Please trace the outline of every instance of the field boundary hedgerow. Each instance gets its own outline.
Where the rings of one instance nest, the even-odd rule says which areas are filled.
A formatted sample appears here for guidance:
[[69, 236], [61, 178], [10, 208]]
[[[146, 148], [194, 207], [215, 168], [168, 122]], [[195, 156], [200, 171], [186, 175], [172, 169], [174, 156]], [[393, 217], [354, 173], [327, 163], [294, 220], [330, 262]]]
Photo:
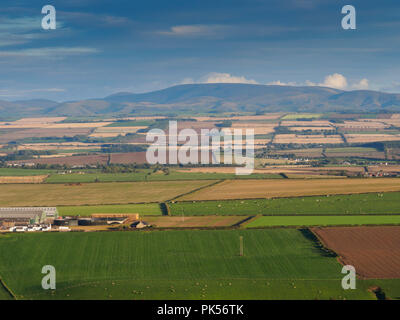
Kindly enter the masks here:
[[318, 235], [313, 232], [310, 228], [300, 228], [302, 229], [298, 229], [304, 237], [313, 243], [314, 247], [320, 250], [323, 256], [332, 257], [339, 259], [340, 256], [334, 251], [326, 246], [325, 245]]
[[[174, 203], [192, 203], [193, 201], [197, 202], [204, 202], [229, 201], [262, 200], [286, 199], [294, 199], [318, 197], [327, 197], [342, 196], [361, 195], [389, 193], [400, 193], [400, 191], [381, 191], [383, 192], [375, 191], [369, 192], [363, 192], [345, 193], [341, 194], [337, 193], [331, 194], [321, 194], [290, 196], [281, 196], [283, 197], [277, 196], [271, 197], [265, 198], [267, 197], [253, 198], [246, 198], [224, 199], [213, 199], [191, 200], [179, 200]], [[209, 185], [192, 191], [194, 192], [204, 188], [212, 186], [213, 185]], [[220, 183], [226, 180], [222, 180], [217, 182]], [[184, 195], [180, 195], [180, 197]]]
[[198, 191], [214, 186], [223, 182], [227, 180], [223, 179], [222, 180], [214, 181], [207, 185], [202, 186], [185, 193], [178, 195], [171, 199], [166, 201], [167, 202], [172, 202], [176, 200], [181, 197], [188, 195], [189, 195]]
[[14, 293], [7, 285], [1, 277], [0, 278], [0, 287], [4, 288], [4, 291], [8, 293], [13, 300], [17, 300], [17, 296]]

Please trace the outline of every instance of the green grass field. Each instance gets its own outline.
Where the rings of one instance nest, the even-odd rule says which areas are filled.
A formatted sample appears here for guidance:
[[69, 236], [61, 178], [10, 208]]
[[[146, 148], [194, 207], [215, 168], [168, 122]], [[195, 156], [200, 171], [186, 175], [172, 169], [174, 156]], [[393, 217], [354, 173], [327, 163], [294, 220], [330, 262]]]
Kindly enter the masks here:
[[381, 215], [364, 215], [346, 216], [342, 215], [340, 216], [261, 216], [244, 225], [247, 228], [287, 226], [328, 226], [351, 225], [400, 225], [400, 215], [391, 215], [387, 216]]
[[374, 148], [364, 147], [343, 147], [341, 148], [326, 148], [325, 152], [328, 153], [361, 153], [374, 152], [378, 151]]
[[0, 284], [0, 300], [11, 300], [12, 298], [11, 296], [6, 290], [3, 286], [3, 285]]
[[118, 127], [143, 126], [148, 126], [154, 123], [156, 121], [150, 120], [137, 120], [139, 121], [131, 120], [127, 120], [125, 121], [120, 121], [114, 122], [110, 124], [106, 125], [106, 127]]
[[56, 170], [44, 169], [31, 169], [11, 168], [0, 168], [0, 176], [27, 176], [42, 175], [51, 174], [56, 172]]
[[321, 118], [322, 114], [305, 113], [303, 114], [291, 114], [285, 115], [285, 116], [280, 119], [282, 120], [289, 120], [306, 119], [316, 119]]
[[148, 203], [144, 204], [137, 204], [115, 205], [87, 206], [61, 206], [57, 207], [58, 211], [60, 215], [71, 215], [90, 216], [91, 214], [102, 213], [137, 213], [141, 215], [162, 215], [162, 211], [159, 204], [155, 203]]
[[299, 197], [289, 198], [265, 199], [239, 200], [203, 201], [193, 201], [170, 203], [171, 215], [181, 215], [182, 211], [186, 215], [259, 215], [316, 215], [367, 214], [400, 214], [400, 192], [391, 192], [389, 193], [375, 193], [346, 195], [324, 196]]
[[[317, 247], [297, 229], [267, 229], [263, 230], [186, 231], [62, 233], [14, 234], [0, 237], [0, 275], [19, 299], [286, 299], [374, 299], [373, 295], [367, 291], [367, 285], [360, 283], [357, 290], [342, 290], [341, 285], [341, 266], [334, 257], [325, 256]], [[53, 292], [41, 289], [41, 270], [44, 265], [54, 265], [57, 273], [57, 289]], [[244, 236], [244, 256], [239, 256], [239, 236]]]
[[233, 174], [217, 173], [205, 173], [177, 172], [173, 171], [169, 174], [157, 173], [148, 174], [151, 170], [144, 170], [137, 173], [116, 173], [72, 174], [67, 174], [63, 175], [59, 174], [54, 174], [46, 179], [46, 183], [69, 183], [78, 182], [82, 183], [101, 182], [117, 182], [140, 181], [167, 181], [190, 180], [210, 180], [233, 179], [271, 179], [276, 178], [281, 180], [282, 176], [278, 174], [255, 174], [244, 176], [246, 175], [241, 176]]

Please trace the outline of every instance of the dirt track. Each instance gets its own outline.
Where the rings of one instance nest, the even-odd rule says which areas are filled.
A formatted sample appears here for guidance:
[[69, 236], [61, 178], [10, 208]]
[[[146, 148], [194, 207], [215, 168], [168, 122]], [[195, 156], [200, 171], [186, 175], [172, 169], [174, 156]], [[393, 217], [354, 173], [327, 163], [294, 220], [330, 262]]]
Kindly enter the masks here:
[[340, 257], [339, 259], [342, 264], [349, 265], [353, 265], [356, 269], [357, 275], [362, 278], [400, 278], [400, 227], [352, 227], [312, 228], [311, 230], [316, 233], [326, 246], [336, 252]]

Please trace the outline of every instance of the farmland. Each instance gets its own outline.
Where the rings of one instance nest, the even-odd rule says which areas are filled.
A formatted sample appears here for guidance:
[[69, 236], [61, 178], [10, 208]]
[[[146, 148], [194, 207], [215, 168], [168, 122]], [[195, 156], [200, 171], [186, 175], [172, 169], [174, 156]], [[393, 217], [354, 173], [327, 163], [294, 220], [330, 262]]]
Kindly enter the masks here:
[[352, 265], [356, 268], [358, 275], [364, 278], [400, 278], [400, 227], [371, 227], [367, 228], [353, 227], [344, 228], [316, 228], [312, 229], [319, 237], [327, 247], [332, 249], [339, 254], [341, 263]]
[[64, 216], [64, 215], [68, 216], [69, 215], [73, 216], [77, 215], [84, 216], [89, 216], [93, 214], [102, 213], [112, 214], [113, 213], [122, 214], [126, 213], [129, 214], [133, 213], [137, 213], [144, 216], [153, 215], [162, 215], [162, 211], [158, 203], [145, 203], [141, 204], [110, 205], [92, 206], [60, 206], [57, 208], [60, 215]]
[[[19, 299], [338, 299], [377, 299], [370, 287], [380, 286], [387, 298], [400, 299], [400, 277], [398, 273], [398, 227], [391, 232], [384, 231], [400, 224], [400, 148], [396, 141], [400, 125], [399, 118], [390, 114], [379, 115], [298, 113], [279, 113], [259, 115], [218, 113], [213, 115], [157, 117], [101, 117], [21, 119], [0, 124], [0, 207], [56, 206], [60, 215], [87, 217], [94, 214], [140, 214], [140, 219], [153, 227], [142, 230], [135, 230], [130, 219], [122, 225], [71, 226], [70, 233], [55, 232], [43, 233], [9, 233], [8, 227], [0, 225], [0, 276]], [[228, 132], [235, 129], [255, 129], [255, 168], [251, 175], [237, 176], [235, 165], [149, 165], [146, 159], [146, 131], [158, 127], [168, 133], [168, 120], [178, 120], [178, 129], [214, 129]], [[354, 263], [360, 272], [356, 290], [342, 290], [340, 283], [343, 276], [340, 271], [344, 263]], [[45, 291], [40, 288], [41, 266], [51, 264], [57, 268], [57, 290]], [[321, 245], [307, 227], [312, 228], [332, 251], [321, 250]], [[244, 256], [239, 255], [239, 236], [244, 236]], [[385, 261], [380, 274], [376, 264], [376, 257]], [[0, 300], [11, 298], [0, 285]], [[219, 153], [223, 159], [229, 149], [220, 148]], [[353, 236], [343, 231], [351, 229], [356, 231]], [[390, 261], [389, 250], [396, 256]], [[337, 238], [343, 233], [344, 242]]]
[[49, 176], [45, 175], [32, 175], [30, 176], [0, 176], [0, 184], [9, 183], [41, 183]]
[[169, 204], [172, 215], [179, 215], [183, 213], [186, 215], [291, 215], [343, 215], [348, 214], [352, 215], [357, 214], [400, 214], [400, 192], [390, 192], [386, 193], [375, 193], [328, 196], [316, 196], [287, 198], [265, 199], [232, 200], [218, 201], [188, 201], [171, 203]]
[[400, 215], [374, 215], [370, 216], [360, 215], [356, 215], [352, 216], [348, 215], [342, 215], [340, 216], [265, 216], [259, 217], [244, 226], [247, 228], [273, 227], [282, 226], [328, 226], [351, 225], [400, 225]]
[[208, 185], [212, 181], [205, 180], [203, 181], [192, 181], [189, 187], [185, 181], [151, 182], [109, 183], [81, 184], [7, 184], [0, 185], [0, 206], [56, 206], [60, 205], [113, 204], [151, 202], [159, 202], [168, 200], [186, 192]]
[[[20, 299], [176, 299], [182, 298], [213, 299], [227, 298], [232, 299], [269, 299], [273, 298], [298, 299], [344, 299], [374, 299], [373, 295], [367, 291], [367, 287], [361, 283], [357, 290], [343, 290], [340, 285], [341, 277], [341, 267], [334, 257], [329, 257], [314, 249], [312, 242], [302, 235], [300, 231], [292, 229], [275, 229], [271, 230], [209, 231], [170, 231], [143, 233], [127, 232], [9, 235], [0, 239], [0, 273], [7, 284]], [[50, 263], [57, 268], [57, 290], [50, 292], [41, 289], [41, 271], [42, 266]], [[238, 239], [241, 234], [245, 240], [245, 253], [243, 257], [238, 255]]]
[[248, 217], [240, 216], [188, 216], [181, 216], [149, 216], [145, 217], [145, 221], [149, 223], [153, 226], [159, 228], [207, 228], [226, 227], [230, 227], [240, 223]]
[[322, 195], [345, 194], [373, 192], [379, 192], [400, 191], [400, 180], [396, 178], [388, 178], [386, 179], [331, 179], [301, 180], [282, 179], [270, 180], [228, 180], [214, 186], [183, 196], [178, 200], [213, 200], [236, 199], [261, 198], [284, 197], [291, 197], [313, 195]]
[[283, 177], [277, 174], [255, 174], [244, 176], [238, 176], [233, 173], [207, 173], [185, 172], [173, 171], [166, 174], [162, 172], [158, 172], [154, 173], [150, 170], [144, 170], [136, 173], [98, 173], [76, 174], [64, 174], [66, 175], [55, 174], [46, 179], [46, 183], [60, 183], [79, 182], [83, 183], [98, 182], [113, 182], [136, 181], [163, 181], [186, 180], [209, 180], [232, 179], [269, 179], [273, 178], [280, 179]]

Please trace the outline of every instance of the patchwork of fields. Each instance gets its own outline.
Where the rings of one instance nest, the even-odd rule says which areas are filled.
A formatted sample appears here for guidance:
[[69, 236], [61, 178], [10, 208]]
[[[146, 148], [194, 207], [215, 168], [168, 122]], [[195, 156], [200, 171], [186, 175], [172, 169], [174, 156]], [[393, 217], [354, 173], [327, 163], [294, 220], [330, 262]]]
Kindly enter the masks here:
[[[230, 116], [223, 114], [178, 119], [178, 129], [216, 129], [227, 132], [236, 129], [254, 129], [256, 156], [254, 173], [248, 176], [236, 176], [234, 166], [151, 166], [146, 161], [146, 131], [155, 128], [162, 128], [170, 139], [167, 117], [87, 118], [28, 118], [0, 123], [0, 207], [33, 206], [57, 206], [60, 215], [88, 217], [93, 214], [139, 214], [151, 227], [141, 231], [132, 228], [130, 219], [117, 226], [102, 225], [71, 227], [72, 232], [11, 233], [0, 222], [0, 277], [19, 299], [350, 299], [377, 299], [372, 289], [379, 287], [388, 299], [400, 299], [399, 229], [400, 221], [400, 128], [400, 115], [296, 114], [276, 114]], [[50, 264], [57, 269], [57, 290], [45, 291], [41, 289], [41, 267]], [[357, 290], [342, 290], [342, 264], [354, 264], [358, 272]], [[0, 285], [0, 300], [12, 298], [4, 286]], [[239, 254], [241, 236], [244, 242], [244, 255]], [[223, 147], [220, 151], [222, 159], [225, 151]]]

